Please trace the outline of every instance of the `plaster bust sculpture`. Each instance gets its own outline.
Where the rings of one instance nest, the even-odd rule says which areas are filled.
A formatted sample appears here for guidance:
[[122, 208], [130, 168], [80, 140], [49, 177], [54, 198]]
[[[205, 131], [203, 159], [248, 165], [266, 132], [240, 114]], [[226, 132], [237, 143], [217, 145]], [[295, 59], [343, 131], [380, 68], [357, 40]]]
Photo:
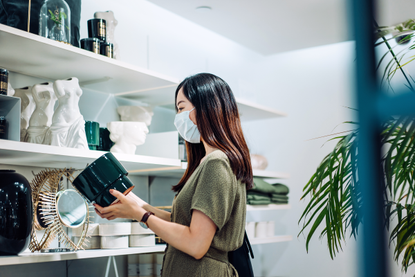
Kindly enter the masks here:
[[49, 82], [35, 85], [32, 88], [32, 92], [33, 98], [36, 104], [36, 107], [30, 119], [29, 123], [29, 127], [27, 131], [27, 136], [26, 141], [28, 142], [40, 144], [44, 143], [45, 137], [48, 130], [52, 123], [52, 118], [54, 111], [54, 106], [56, 102], [57, 98], [54, 91], [53, 87], [53, 83]]
[[115, 59], [119, 58], [119, 52], [118, 45], [115, 41], [114, 36], [115, 28], [118, 24], [118, 21], [115, 19], [114, 14], [112, 11], [108, 11], [104, 12], [95, 12], [94, 14], [94, 18], [106, 19], [106, 27], [107, 41], [114, 44], [114, 49], [113, 54]]
[[36, 106], [32, 94], [31, 87], [28, 86], [23, 88], [15, 89], [14, 97], [19, 97], [21, 100], [21, 107], [20, 128], [20, 141], [26, 141], [27, 131], [28, 126], [29, 128], [29, 121]]
[[144, 144], [146, 136], [149, 131], [145, 123], [140, 122], [115, 121], [107, 123], [107, 127], [110, 132], [110, 138], [115, 144], [110, 150], [110, 152], [123, 153], [135, 155], [136, 147], [138, 145]]
[[9, 96], [14, 96], [15, 92], [15, 91], [11, 85], [9, 81], [8, 85], [7, 94]]
[[73, 77], [65, 80], [56, 80], [53, 85], [55, 93], [59, 102], [58, 106], [54, 113], [52, 120], [52, 124], [45, 138], [45, 144], [72, 148], [89, 149], [85, 132], [85, 122], [78, 105], [82, 92], [77, 78]]
[[121, 121], [131, 121], [144, 122], [148, 127], [151, 123], [152, 117], [154, 113], [148, 108], [143, 107], [139, 106], [120, 106], [116, 109], [121, 118]]

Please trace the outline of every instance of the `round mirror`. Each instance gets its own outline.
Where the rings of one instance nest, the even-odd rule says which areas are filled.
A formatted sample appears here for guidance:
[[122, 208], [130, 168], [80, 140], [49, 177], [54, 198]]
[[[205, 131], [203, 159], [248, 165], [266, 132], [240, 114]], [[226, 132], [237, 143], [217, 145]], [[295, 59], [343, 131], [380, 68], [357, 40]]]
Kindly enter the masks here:
[[59, 218], [63, 225], [67, 227], [73, 228], [77, 228], [81, 226], [85, 222], [87, 215], [87, 203], [78, 192], [72, 189], [66, 189], [68, 190], [58, 191], [56, 198], [56, 204], [58, 211], [57, 211]]

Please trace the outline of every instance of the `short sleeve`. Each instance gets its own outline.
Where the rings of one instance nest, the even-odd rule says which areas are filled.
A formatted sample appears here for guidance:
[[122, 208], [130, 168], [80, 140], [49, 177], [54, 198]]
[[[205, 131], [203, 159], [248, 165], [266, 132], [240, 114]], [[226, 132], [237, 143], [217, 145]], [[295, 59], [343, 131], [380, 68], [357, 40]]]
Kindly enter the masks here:
[[191, 210], [198, 210], [202, 212], [207, 216], [215, 223], [219, 230], [224, 226], [229, 219], [233, 206], [234, 200], [236, 195], [236, 191], [235, 187], [236, 183], [236, 179], [228, 163], [222, 159], [213, 159], [209, 160], [206, 160], [197, 182], [197, 185], [192, 199]]

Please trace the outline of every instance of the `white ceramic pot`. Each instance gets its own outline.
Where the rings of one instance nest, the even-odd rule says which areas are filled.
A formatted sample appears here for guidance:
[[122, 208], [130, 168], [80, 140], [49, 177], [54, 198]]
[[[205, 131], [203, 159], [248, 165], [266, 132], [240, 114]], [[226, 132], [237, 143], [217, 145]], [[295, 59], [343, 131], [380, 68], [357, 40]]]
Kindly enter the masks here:
[[[92, 223], [94, 224], [89, 224], [87, 234], [87, 236], [99, 236], [99, 224], [97, 223]], [[81, 228], [76, 228], [72, 229], [72, 235], [74, 236], [78, 236], [78, 237], [82, 235], [82, 233], [83, 227], [79, 227]]]
[[142, 227], [141, 226], [139, 222], [135, 222], [131, 223], [131, 234], [134, 235], [150, 234], [154, 234], [154, 232], [150, 229], [146, 229]]
[[[101, 247], [101, 238], [98, 236], [92, 236], [94, 237], [86, 238], [85, 239], [84, 243], [86, 243], [86, 247], [84, 244], [84, 249], [100, 249]], [[72, 239], [75, 244], [78, 244], [80, 237], [78, 236], [73, 236]]]
[[258, 238], [263, 238], [267, 237], [267, 223], [266, 221], [262, 221], [260, 222], [256, 222], [255, 229], [255, 237]]
[[124, 248], [128, 248], [129, 246], [129, 236], [102, 236], [104, 237], [100, 237], [101, 241], [101, 249], [111, 249]]
[[127, 236], [131, 234], [131, 223], [129, 222], [119, 222], [119, 223], [99, 224], [99, 235], [102, 236]]
[[246, 225], [246, 232], [249, 239], [251, 239], [255, 237], [255, 228], [256, 222], [247, 222]]
[[130, 239], [129, 246], [131, 247], [150, 246], [155, 246], [155, 236], [154, 234], [150, 235], [147, 234], [143, 235], [130, 235]]
[[266, 236], [269, 237], [273, 237], [275, 232], [275, 221], [268, 221], [267, 223]]

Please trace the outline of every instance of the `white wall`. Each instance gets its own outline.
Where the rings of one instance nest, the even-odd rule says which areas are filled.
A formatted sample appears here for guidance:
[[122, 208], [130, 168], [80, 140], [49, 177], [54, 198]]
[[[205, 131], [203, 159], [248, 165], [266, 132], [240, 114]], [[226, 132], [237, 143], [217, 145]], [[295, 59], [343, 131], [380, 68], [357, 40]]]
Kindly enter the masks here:
[[[275, 220], [277, 224], [276, 229], [280, 229], [294, 237], [292, 242], [270, 245], [254, 246], [254, 251], [259, 254], [259, 260], [254, 259], [255, 276], [289, 276], [293, 277], [314, 276], [329, 276], [344, 277], [357, 276], [358, 256], [358, 245], [354, 239], [347, 239], [344, 245], [344, 252], [339, 253], [334, 260], [330, 259], [326, 240], [318, 238], [322, 228], [316, 232], [310, 244], [308, 255], [305, 250], [305, 235], [297, 236], [301, 228], [298, 221], [307, 204], [308, 199], [300, 201], [302, 190], [324, 157], [333, 149], [335, 142], [325, 142], [331, 137], [312, 139], [335, 133], [355, 128], [349, 124], [339, 124], [345, 121], [356, 120], [357, 113], [345, 107], [356, 107], [353, 97], [354, 42], [347, 42], [337, 44], [301, 50], [272, 56], [255, 65], [253, 70], [245, 74], [252, 87], [251, 99], [255, 102], [288, 112], [288, 117], [244, 124], [244, 129], [252, 152], [264, 155], [268, 158], [270, 170], [289, 172], [292, 177], [281, 182], [289, 185], [291, 210], [251, 216], [260, 220]], [[415, 268], [404, 274], [392, 259], [392, 253], [390, 253], [391, 276], [413, 276]]]

